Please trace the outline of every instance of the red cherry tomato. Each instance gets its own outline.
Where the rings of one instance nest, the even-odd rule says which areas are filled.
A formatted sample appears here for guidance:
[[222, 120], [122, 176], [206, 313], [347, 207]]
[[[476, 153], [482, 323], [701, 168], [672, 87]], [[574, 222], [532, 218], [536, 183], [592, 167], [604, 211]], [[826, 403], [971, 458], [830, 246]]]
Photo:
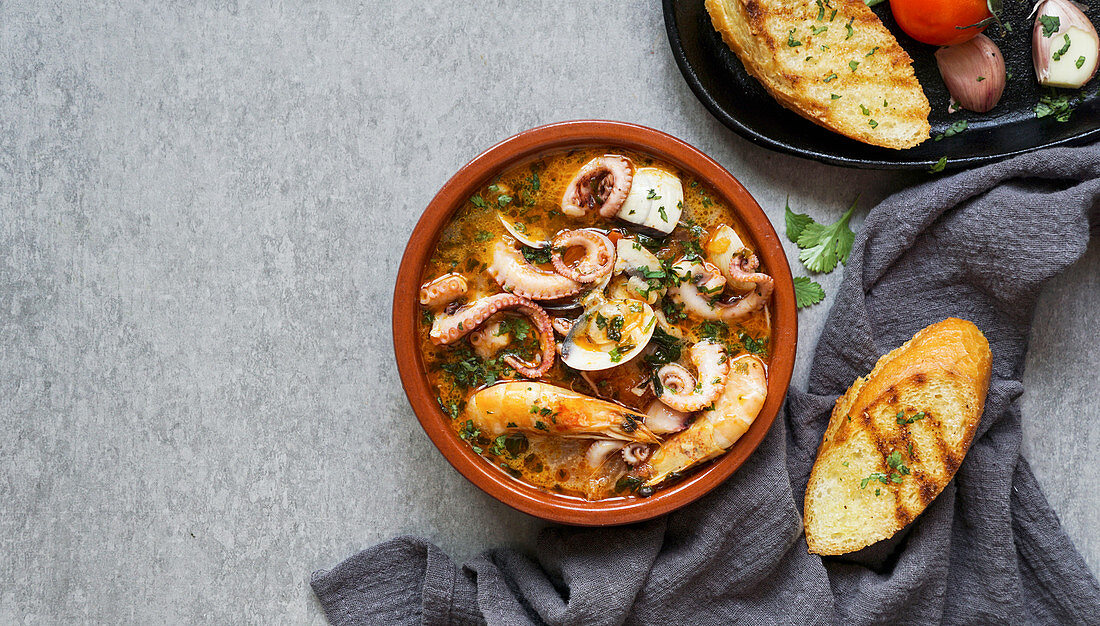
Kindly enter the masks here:
[[890, 0], [890, 6], [894, 17], [900, 28], [913, 38], [924, 43], [943, 46], [965, 42], [983, 31], [985, 27], [959, 28], [976, 24], [992, 16], [985, 0]]

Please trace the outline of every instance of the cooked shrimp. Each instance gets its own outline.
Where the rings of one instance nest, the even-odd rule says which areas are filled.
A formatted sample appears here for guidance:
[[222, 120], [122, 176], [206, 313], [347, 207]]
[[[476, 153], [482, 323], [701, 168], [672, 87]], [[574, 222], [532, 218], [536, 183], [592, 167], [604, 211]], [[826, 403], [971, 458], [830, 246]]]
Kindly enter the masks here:
[[516, 381], [497, 384], [474, 393], [469, 399], [465, 411], [466, 417], [488, 436], [495, 437], [505, 433], [518, 431], [570, 438], [605, 439], [632, 442], [657, 443], [658, 439], [644, 424], [645, 416], [620, 406], [545, 383]]
[[755, 356], [745, 355], [734, 360], [723, 392], [716, 401], [713, 409], [705, 411], [685, 430], [667, 439], [653, 455], [650, 461], [650, 476], [645, 484], [649, 486], [657, 485], [674, 473], [679, 473], [693, 466], [719, 456], [727, 450], [748, 430], [764, 404], [767, 391], [767, 381], [763, 362]]

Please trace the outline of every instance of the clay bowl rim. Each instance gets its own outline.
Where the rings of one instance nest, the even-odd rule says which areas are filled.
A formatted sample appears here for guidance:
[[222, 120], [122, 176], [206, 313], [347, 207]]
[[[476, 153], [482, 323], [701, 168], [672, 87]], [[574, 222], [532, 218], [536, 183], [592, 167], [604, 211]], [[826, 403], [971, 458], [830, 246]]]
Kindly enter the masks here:
[[[432, 199], [412, 232], [398, 271], [392, 308], [393, 344], [400, 377], [408, 399], [424, 431], [450, 464], [472, 483], [496, 499], [520, 511], [550, 521], [583, 526], [609, 526], [644, 521], [670, 512], [698, 499], [722, 483], [741, 466], [766, 435], [784, 402], [794, 367], [797, 338], [797, 321], [792, 276], [782, 242], [757, 202], [731, 173], [694, 147], [666, 133], [635, 124], [598, 120], [576, 120], [549, 124], [521, 132], [489, 148], [456, 172]], [[556, 150], [592, 146], [632, 149], [656, 157], [707, 181], [727, 201], [749, 231], [764, 266], [776, 280], [772, 303], [773, 329], [767, 398], [761, 412], [748, 431], [721, 458], [647, 498], [617, 498], [592, 502], [542, 491], [510, 476], [474, 452], [449, 429], [450, 418], [445, 415], [429, 385], [418, 341], [417, 321], [420, 316], [418, 296], [422, 272], [446, 221], [491, 177], [516, 164]]]

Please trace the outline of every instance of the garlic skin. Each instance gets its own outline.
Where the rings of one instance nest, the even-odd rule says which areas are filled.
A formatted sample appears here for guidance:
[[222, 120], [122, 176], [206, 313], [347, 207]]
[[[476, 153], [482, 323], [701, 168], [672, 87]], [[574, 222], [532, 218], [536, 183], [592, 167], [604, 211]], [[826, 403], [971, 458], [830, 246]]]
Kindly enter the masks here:
[[[1080, 88], [1092, 79], [1100, 63], [1100, 39], [1093, 24], [1077, 5], [1069, 0], [1041, 0], [1035, 7], [1036, 17], [1033, 32], [1033, 64], [1038, 82], [1045, 86], [1065, 88]], [[1058, 29], [1049, 36], [1044, 35], [1043, 17], [1058, 18]]]
[[980, 34], [972, 39], [960, 44], [941, 48], [934, 54], [942, 77], [952, 97], [961, 108], [980, 113], [987, 112], [994, 108], [1002, 96], [1006, 80], [1006, 72], [1003, 56], [995, 43], [984, 35]]

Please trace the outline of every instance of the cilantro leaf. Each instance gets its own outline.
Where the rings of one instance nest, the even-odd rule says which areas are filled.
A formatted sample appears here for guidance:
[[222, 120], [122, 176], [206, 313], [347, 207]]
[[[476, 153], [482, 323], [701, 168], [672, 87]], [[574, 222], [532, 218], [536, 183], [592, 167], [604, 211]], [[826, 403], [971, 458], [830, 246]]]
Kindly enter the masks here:
[[829, 225], [824, 225], [814, 222], [806, 225], [801, 232], [796, 243], [802, 249], [799, 254], [799, 258], [810, 271], [817, 273], [827, 273], [836, 268], [838, 261], [846, 263], [854, 241], [854, 233], [848, 225], [851, 216], [858, 202], [858, 198], [839, 220]]
[[929, 172], [932, 173], [938, 173], [944, 171], [947, 164], [947, 156], [942, 156], [937, 162], [930, 167]]
[[800, 235], [807, 225], [814, 223], [813, 218], [806, 214], [794, 213], [789, 206], [789, 196], [785, 208], [785, 215], [786, 233], [789, 240], [796, 244]]
[[824, 290], [820, 284], [807, 277], [800, 276], [793, 279], [796, 302], [797, 308], [801, 309], [821, 302], [825, 296]]

